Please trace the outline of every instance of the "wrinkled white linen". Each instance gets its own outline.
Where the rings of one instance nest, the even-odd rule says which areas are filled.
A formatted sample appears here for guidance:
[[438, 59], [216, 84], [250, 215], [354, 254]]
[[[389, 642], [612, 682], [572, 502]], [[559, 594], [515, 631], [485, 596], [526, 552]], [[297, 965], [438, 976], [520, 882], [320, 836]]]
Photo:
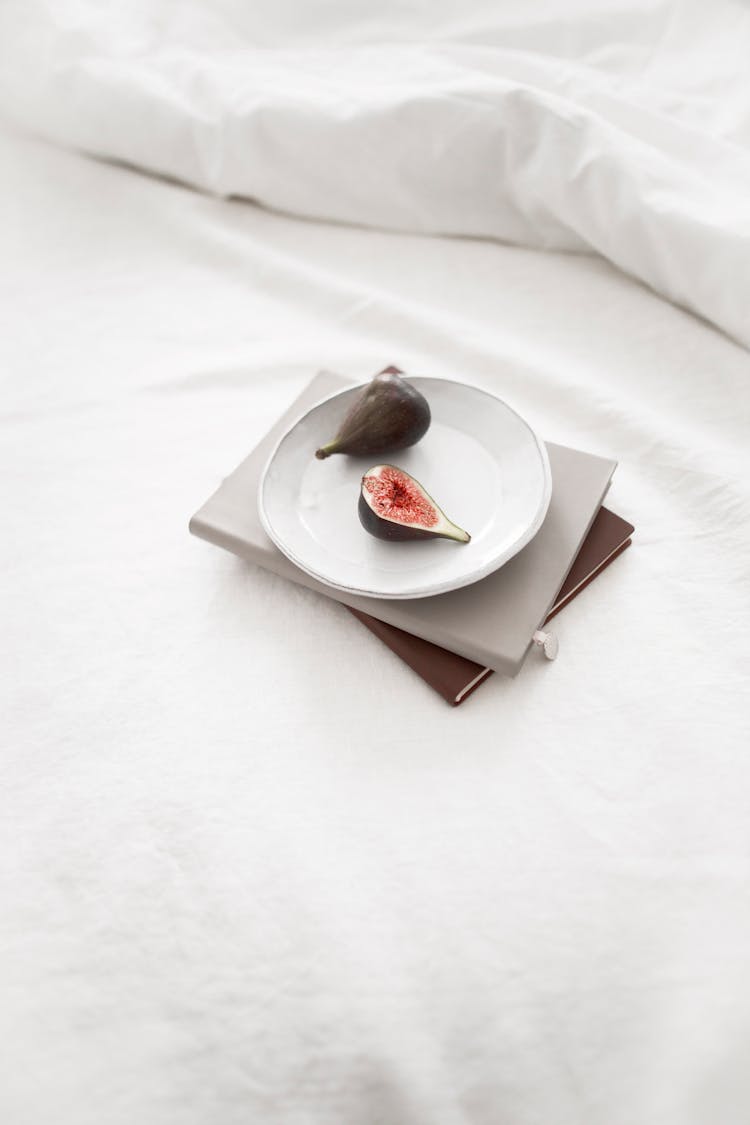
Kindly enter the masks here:
[[578, 0], [564, 3], [454, 0], [340, 4], [263, 0], [109, 2], [98, 0], [6, 0], [0, 8], [0, 94], [7, 113], [56, 141], [164, 173], [221, 195], [242, 195], [295, 214], [402, 230], [491, 237], [534, 247], [593, 249], [658, 292], [706, 317], [745, 344], [750, 343], [750, 7], [735, 0]]
[[[3, 497], [0, 785], [0, 1119], [8, 1125], [302, 1125], [582, 1125], [747, 1125], [750, 1103], [746, 1050], [750, 1019], [748, 623], [748, 352], [591, 256], [545, 253], [470, 240], [409, 237], [292, 220], [32, 143], [0, 136], [0, 477]], [[186, 520], [321, 365], [363, 378], [392, 360], [409, 370], [467, 379], [505, 396], [548, 437], [620, 459], [609, 502], [638, 526], [633, 547], [557, 618], [559, 661], [530, 660], [515, 682], [495, 678], [454, 712], [342, 609], [189, 537]]]

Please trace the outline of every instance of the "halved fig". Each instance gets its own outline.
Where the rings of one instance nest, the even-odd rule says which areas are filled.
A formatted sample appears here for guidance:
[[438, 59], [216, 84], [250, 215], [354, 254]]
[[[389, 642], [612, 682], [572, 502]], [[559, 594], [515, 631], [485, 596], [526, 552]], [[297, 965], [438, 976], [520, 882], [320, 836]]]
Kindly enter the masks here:
[[421, 484], [400, 468], [390, 465], [378, 465], [367, 471], [362, 478], [359, 500], [359, 518], [364, 528], [375, 537], [386, 540], [399, 541], [429, 538], [447, 538], [463, 543], [470, 542], [470, 535], [449, 520], [424, 489]]

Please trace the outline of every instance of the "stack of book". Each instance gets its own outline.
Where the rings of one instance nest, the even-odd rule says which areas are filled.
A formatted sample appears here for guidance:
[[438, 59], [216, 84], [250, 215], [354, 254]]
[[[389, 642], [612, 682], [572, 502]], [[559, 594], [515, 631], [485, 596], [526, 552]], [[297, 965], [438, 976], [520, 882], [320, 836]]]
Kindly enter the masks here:
[[350, 595], [319, 582], [298, 568], [272, 544], [263, 529], [257, 509], [258, 482], [266, 460], [282, 434], [315, 403], [352, 383], [339, 375], [323, 371], [316, 376], [257, 447], [190, 520], [190, 532], [252, 562], [345, 604], [355, 616], [452, 705], [460, 704], [495, 671], [514, 677], [532, 647], [534, 634], [557, 613], [630, 544], [634, 527], [602, 505], [617, 462], [558, 445], [547, 443], [552, 476], [552, 499], [543, 525], [532, 541], [499, 570], [470, 586], [432, 597], [393, 601]]

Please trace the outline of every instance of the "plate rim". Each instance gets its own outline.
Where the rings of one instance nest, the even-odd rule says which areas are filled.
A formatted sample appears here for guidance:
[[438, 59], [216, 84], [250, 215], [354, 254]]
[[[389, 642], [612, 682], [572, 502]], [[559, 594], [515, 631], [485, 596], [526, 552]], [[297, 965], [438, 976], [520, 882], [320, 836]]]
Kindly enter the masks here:
[[544, 483], [542, 498], [534, 518], [527, 529], [510, 548], [496, 559], [480, 567], [464, 580], [449, 579], [425, 590], [393, 593], [345, 585], [322, 575], [299, 559], [291, 549], [281, 543], [271, 524], [265, 509], [263, 496], [267, 475], [282, 444], [297, 426], [322, 405], [347, 393], [364, 389], [372, 379], [341, 388], [324, 396], [303, 412], [280, 436], [268, 456], [260, 475], [257, 491], [257, 507], [263, 529], [278, 549], [299, 569], [324, 585], [350, 595], [391, 600], [409, 600], [435, 596], [472, 585], [500, 569], [526, 546], [538, 532], [547, 514], [552, 494], [551, 469], [546, 445], [528, 421], [504, 399], [488, 390], [471, 383], [435, 376], [402, 374], [406, 380], [428, 380], [474, 391], [503, 405], [521, 422], [532, 436], [543, 467]]

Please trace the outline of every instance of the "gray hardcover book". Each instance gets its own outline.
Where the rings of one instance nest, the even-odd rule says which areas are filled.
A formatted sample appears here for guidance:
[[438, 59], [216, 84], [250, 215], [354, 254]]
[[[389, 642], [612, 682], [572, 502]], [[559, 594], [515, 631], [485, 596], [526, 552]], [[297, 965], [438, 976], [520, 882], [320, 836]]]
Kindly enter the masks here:
[[351, 382], [330, 372], [319, 373], [257, 447], [221, 485], [190, 521], [191, 532], [260, 566], [511, 677], [518, 672], [531, 645], [534, 632], [546, 618], [602, 502], [617, 462], [554, 444], [547, 444], [553, 480], [552, 500], [543, 525], [531, 543], [495, 573], [470, 586], [433, 597], [401, 601], [384, 600], [349, 595], [322, 584], [301, 571], [270, 542], [261, 525], [257, 509], [257, 494], [260, 474], [279, 437], [314, 404]]

